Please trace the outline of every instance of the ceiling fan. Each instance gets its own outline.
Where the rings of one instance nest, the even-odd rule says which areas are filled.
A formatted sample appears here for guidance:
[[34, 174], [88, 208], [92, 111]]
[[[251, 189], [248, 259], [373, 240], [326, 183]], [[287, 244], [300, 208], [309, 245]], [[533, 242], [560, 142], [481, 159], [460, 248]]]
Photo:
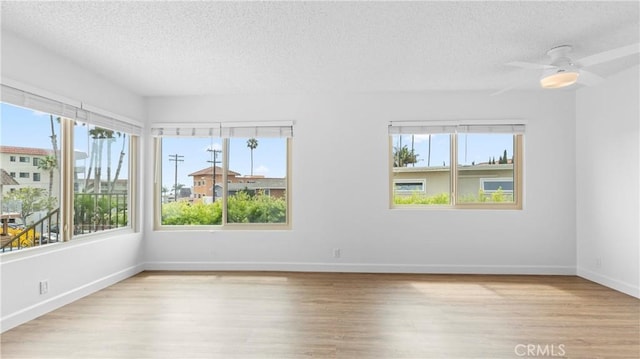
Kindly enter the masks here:
[[[555, 47], [547, 51], [547, 55], [550, 59], [548, 64], [524, 62], [519, 61], [507, 63], [506, 65], [518, 67], [527, 70], [541, 70], [541, 75], [539, 79], [540, 86], [543, 88], [552, 89], [566, 87], [575, 83], [579, 83], [588, 86], [592, 86], [602, 81], [603, 78], [584, 69], [591, 66], [611, 61], [634, 54], [640, 53], [640, 43], [630, 45], [590, 55], [574, 61], [569, 55], [572, 49], [571, 45], [563, 45]], [[518, 82], [499, 91], [492, 94], [496, 95], [526, 84], [523, 82]]]

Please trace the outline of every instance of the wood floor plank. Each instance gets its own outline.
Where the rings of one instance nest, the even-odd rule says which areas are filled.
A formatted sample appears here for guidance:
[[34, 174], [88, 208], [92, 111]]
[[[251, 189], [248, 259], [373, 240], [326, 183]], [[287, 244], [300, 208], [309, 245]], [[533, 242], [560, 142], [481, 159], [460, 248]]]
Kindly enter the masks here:
[[531, 348], [550, 357], [583, 358], [640, 358], [640, 300], [574, 276], [508, 276], [254, 272], [144, 272], [2, 334], [0, 352], [3, 358], [302, 358], [517, 358]]

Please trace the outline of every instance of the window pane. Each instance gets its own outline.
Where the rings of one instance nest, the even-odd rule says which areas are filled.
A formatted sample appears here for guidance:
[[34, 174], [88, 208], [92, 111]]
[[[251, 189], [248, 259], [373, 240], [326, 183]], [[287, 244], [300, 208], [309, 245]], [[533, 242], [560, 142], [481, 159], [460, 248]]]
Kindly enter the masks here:
[[229, 143], [229, 171], [227, 177], [228, 184], [227, 223], [287, 223], [287, 179], [287, 140], [283, 138], [230, 138]]
[[187, 138], [183, 137], [177, 138], [163, 137], [161, 141], [162, 153], [160, 154], [162, 163], [161, 198], [161, 225], [222, 225], [222, 196], [223, 174], [222, 138]]
[[0, 224], [0, 231], [2, 235], [2, 251], [5, 251], [45, 244], [57, 241], [57, 229], [59, 222], [60, 173], [58, 166], [60, 142], [60, 121], [56, 116], [3, 103], [1, 105], [2, 128], [0, 142], [0, 164], [2, 180], [0, 191], [1, 222], [6, 225], [6, 234], [4, 226]]
[[129, 135], [124, 133], [76, 122], [74, 128], [74, 235], [79, 235], [129, 226], [128, 213], [129, 193]]
[[514, 187], [514, 134], [477, 134], [458, 134], [458, 191], [457, 203], [514, 203], [514, 197], [513, 193]]
[[414, 135], [392, 135], [393, 178], [393, 203], [397, 205], [450, 205], [450, 180], [451, 176], [450, 165], [450, 134], [416, 134]]

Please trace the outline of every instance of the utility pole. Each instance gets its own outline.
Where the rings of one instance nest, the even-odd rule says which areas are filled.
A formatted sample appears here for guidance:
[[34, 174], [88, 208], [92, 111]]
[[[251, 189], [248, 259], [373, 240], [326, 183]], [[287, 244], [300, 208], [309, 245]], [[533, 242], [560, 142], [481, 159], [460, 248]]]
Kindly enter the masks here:
[[220, 162], [217, 161], [217, 154], [222, 152], [221, 150], [217, 150], [209, 148], [208, 147], [207, 151], [212, 153], [212, 160], [207, 161], [208, 163], [212, 163], [213, 169], [212, 199], [213, 204], [214, 203], [216, 199], [215, 187], [216, 181], [216, 164]]
[[169, 155], [169, 161], [174, 161], [175, 163], [174, 178], [174, 201], [178, 202], [177, 201], [178, 196], [177, 191], [177, 172], [178, 162], [183, 162], [184, 160], [180, 158], [184, 158], [184, 156], [176, 154], [172, 154], [174, 155]]

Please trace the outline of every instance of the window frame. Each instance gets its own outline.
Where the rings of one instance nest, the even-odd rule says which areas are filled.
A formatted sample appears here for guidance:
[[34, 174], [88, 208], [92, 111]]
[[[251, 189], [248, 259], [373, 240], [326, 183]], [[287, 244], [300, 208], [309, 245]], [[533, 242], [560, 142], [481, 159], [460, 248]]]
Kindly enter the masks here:
[[[417, 192], [426, 193], [426, 179], [410, 179], [406, 180], [402, 179], [393, 179], [393, 189], [395, 193], [408, 194], [414, 193]], [[396, 189], [396, 187], [398, 183], [406, 183], [419, 184], [423, 187], [422, 188], [421, 190], [400, 190]]]
[[[125, 131], [119, 130], [126, 133], [129, 141], [128, 150], [128, 171], [127, 194], [127, 225], [110, 229], [79, 234], [74, 234], [72, 229], [68, 231], [69, 240], [80, 240], [106, 236], [110, 234], [119, 233], [133, 233], [141, 231], [138, 219], [138, 194], [139, 186], [138, 182], [139, 174], [138, 164], [139, 148], [139, 135]], [[66, 190], [71, 199], [69, 202], [72, 209], [75, 208], [75, 199], [76, 191], [74, 177], [75, 158], [74, 151], [67, 151], [67, 157], [62, 156], [63, 166], [66, 164], [65, 171], [62, 182], [66, 176], [70, 183], [62, 183], [68, 186], [66, 189], [60, 189], [63, 194]], [[64, 127], [61, 131], [62, 137], [71, 143], [71, 149], [75, 149], [75, 141], [74, 121], [67, 118], [63, 118]], [[68, 215], [67, 219], [70, 229], [75, 227], [73, 211], [68, 211], [71, 213], [62, 213]], [[111, 130], [117, 132], [118, 130], [103, 127], [99, 124], [95, 124], [91, 122], [85, 122], [89, 125], [98, 128]], [[64, 141], [63, 139], [63, 146], [69, 146]]]
[[[429, 209], [480, 209], [503, 210], [523, 210], [523, 178], [524, 156], [524, 133], [512, 133], [513, 137], [513, 156], [514, 160], [513, 169], [513, 193], [514, 201], [505, 203], [488, 202], [470, 203], [459, 203], [457, 198], [458, 194], [459, 175], [458, 154], [458, 137], [461, 133], [449, 133], [450, 139], [450, 163], [449, 167], [450, 183], [449, 204], [428, 205], [424, 204], [413, 204], [411, 205], [394, 203], [395, 188], [393, 148], [393, 136], [397, 134], [388, 133], [388, 140], [389, 196], [389, 209], [416, 209], [420, 210]], [[448, 134], [444, 132], [441, 134]]]
[[[107, 237], [140, 231], [139, 213], [140, 209], [139, 202], [139, 145], [143, 127], [143, 123], [84, 103], [56, 96], [52, 94], [39, 95], [42, 91], [34, 88], [27, 90], [22, 89], [18, 86], [1, 84], [1, 97], [0, 102], [4, 105], [13, 106], [45, 113], [60, 117], [59, 138], [59, 153], [58, 164], [60, 172], [60, 183], [58, 203], [60, 212], [60, 225], [59, 242], [42, 247], [61, 245], [66, 242], [78, 240]], [[128, 204], [127, 212], [128, 220], [127, 226], [79, 235], [73, 234], [74, 186], [74, 171], [75, 167], [74, 152], [74, 124], [77, 120], [98, 127], [126, 133], [129, 137], [129, 151], [127, 155], [129, 163], [127, 196]], [[37, 166], [43, 158], [35, 156], [11, 156], [9, 161], [16, 162], [29, 163]], [[41, 247], [41, 246], [23, 248], [23, 250], [2, 252], [0, 255], [7, 255]], [[12, 187], [10, 191], [16, 190]], [[53, 98], [44, 96], [54, 96]]]
[[[515, 190], [513, 178], [507, 177], [481, 177], [479, 180], [480, 184], [480, 188], [484, 193], [491, 194], [497, 192], [497, 190], [489, 190], [485, 189], [485, 185], [486, 183], [497, 182], [512, 182], [512, 186]], [[514, 190], [505, 190], [503, 189], [504, 192], [513, 194]]]
[[[162, 225], [162, 182], [160, 178], [162, 171], [162, 137], [154, 137], [154, 162], [156, 167], [154, 183], [154, 207], [153, 211], [154, 223], [154, 231], [216, 231], [239, 230], [292, 230], [292, 224], [291, 176], [292, 172], [292, 137], [284, 137], [286, 145], [286, 198], [286, 221], [283, 223], [229, 223], [227, 219], [228, 191], [229, 152], [230, 138], [226, 137], [220, 137], [222, 141], [222, 183], [216, 185], [222, 187], [222, 217], [220, 225]], [[260, 135], [255, 137], [259, 139]]]

